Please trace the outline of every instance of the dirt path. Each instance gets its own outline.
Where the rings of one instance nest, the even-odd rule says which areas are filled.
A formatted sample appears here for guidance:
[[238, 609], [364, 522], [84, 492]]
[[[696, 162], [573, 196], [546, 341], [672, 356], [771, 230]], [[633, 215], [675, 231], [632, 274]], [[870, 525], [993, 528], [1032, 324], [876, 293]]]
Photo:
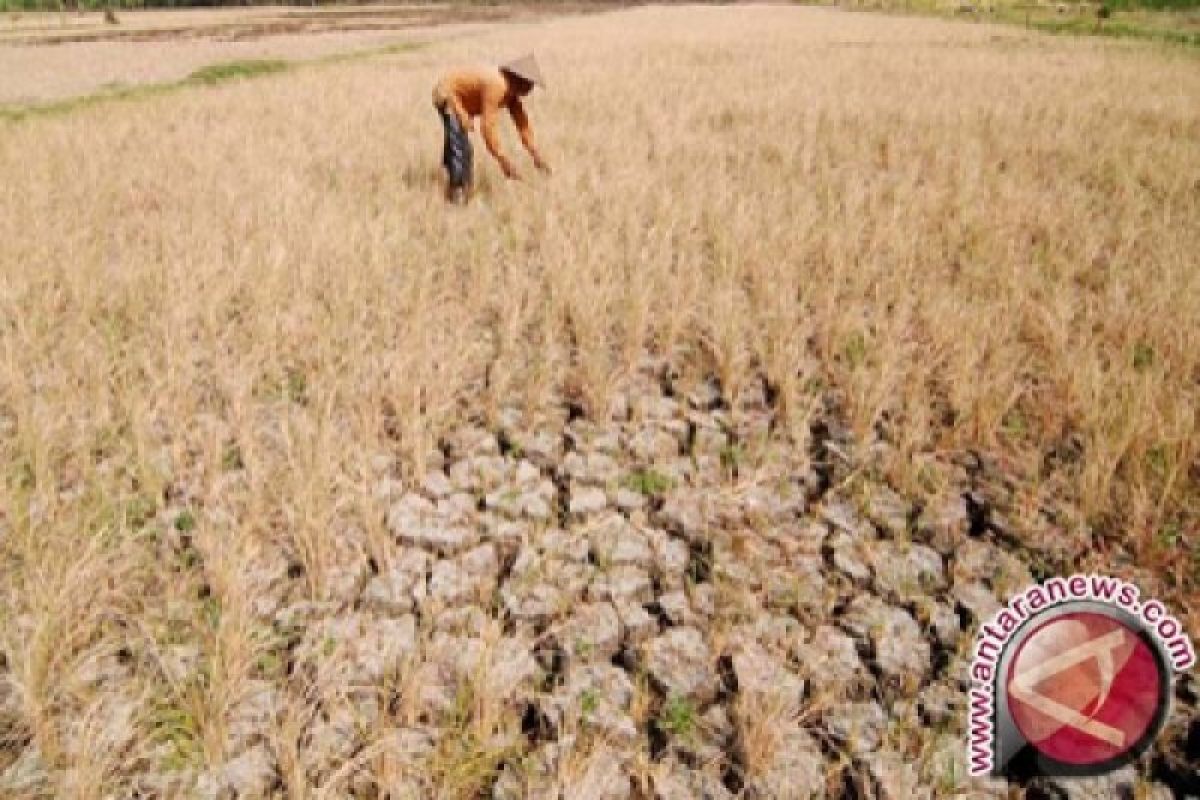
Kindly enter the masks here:
[[[261, 8], [175, 12], [120, 12], [118, 25], [105, 25], [101, 15], [9, 15], [0, 22], [0, 104], [28, 105], [66, 99], [107, 89], [180, 80], [203, 66], [237, 60], [268, 59], [306, 60], [407, 42], [440, 39], [479, 31], [502, 22], [527, 21], [547, 16], [546, 12], [522, 5], [466, 6], [442, 4], [329, 9]], [[555, 7], [553, 14], [578, 12], [582, 7]]]

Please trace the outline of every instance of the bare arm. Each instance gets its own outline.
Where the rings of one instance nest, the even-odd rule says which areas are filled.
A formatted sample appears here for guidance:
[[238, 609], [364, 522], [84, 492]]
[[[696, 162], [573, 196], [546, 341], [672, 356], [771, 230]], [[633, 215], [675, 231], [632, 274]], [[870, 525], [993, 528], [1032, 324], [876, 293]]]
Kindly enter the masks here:
[[511, 178], [517, 178], [518, 175], [512, 164], [502, 150], [497, 130], [497, 109], [488, 103], [483, 109], [481, 123], [481, 131], [488, 150], [500, 165], [505, 176]]
[[519, 99], [513, 98], [509, 105], [509, 110], [519, 134], [522, 144], [532, 157], [536, 167], [549, 172], [549, 166], [542, 157], [536, 145], [531, 125], [528, 116]]

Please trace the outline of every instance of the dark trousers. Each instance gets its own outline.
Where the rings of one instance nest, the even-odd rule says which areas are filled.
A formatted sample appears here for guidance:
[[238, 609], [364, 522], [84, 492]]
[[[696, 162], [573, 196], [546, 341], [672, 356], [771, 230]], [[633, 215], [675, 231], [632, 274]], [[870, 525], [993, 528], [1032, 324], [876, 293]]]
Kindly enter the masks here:
[[471, 186], [473, 179], [473, 154], [471, 142], [465, 130], [448, 104], [443, 104], [438, 110], [442, 120], [445, 136], [442, 162], [448, 173], [450, 189], [465, 189]]

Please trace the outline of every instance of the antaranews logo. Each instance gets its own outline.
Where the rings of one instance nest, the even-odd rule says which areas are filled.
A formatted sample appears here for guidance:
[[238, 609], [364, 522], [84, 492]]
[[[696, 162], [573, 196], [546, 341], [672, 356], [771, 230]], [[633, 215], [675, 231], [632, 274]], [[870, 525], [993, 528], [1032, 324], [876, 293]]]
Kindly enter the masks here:
[[1181, 623], [1158, 600], [1141, 601], [1138, 587], [1119, 579], [1096, 575], [1078, 575], [1054, 578], [1016, 594], [978, 633], [971, 663], [967, 734], [967, 759], [971, 776], [1023, 775], [1094, 776], [1117, 769], [1143, 753], [1161, 731], [1169, 710], [1174, 672], [1181, 672], [1195, 665], [1196, 653]]

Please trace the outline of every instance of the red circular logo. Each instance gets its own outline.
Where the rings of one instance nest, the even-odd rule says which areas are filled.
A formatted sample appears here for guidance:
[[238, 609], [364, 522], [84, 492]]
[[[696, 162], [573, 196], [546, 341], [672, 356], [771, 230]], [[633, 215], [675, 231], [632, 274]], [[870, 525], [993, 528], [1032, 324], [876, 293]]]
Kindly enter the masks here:
[[1163, 667], [1141, 635], [1117, 619], [1101, 613], [1080, 611], [1053, 618], [1034, 630], [1021, 644], [1009, 666], [1006, 685], [1012, 719], [1025, 740], [1039, 752], [1064, 764], [1086, 767], [1117, 759], [1145, 743], [1162, 717], [1160, 711], [1165, 703]]

